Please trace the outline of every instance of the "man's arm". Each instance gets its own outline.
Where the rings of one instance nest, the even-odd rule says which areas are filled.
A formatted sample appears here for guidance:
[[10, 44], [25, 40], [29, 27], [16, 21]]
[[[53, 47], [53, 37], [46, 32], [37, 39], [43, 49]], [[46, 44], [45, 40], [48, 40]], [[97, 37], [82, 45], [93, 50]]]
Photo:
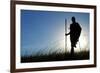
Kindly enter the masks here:
[[66, 36], [70, 34], [70, 32], [64, 35], [66, 35]]
[[[69, 33], [65, 33], [65, 36], [70, 35], [70, 31]], [[73, 24], [71, 24], [69, 29], [71, 30], [71, 25]]]

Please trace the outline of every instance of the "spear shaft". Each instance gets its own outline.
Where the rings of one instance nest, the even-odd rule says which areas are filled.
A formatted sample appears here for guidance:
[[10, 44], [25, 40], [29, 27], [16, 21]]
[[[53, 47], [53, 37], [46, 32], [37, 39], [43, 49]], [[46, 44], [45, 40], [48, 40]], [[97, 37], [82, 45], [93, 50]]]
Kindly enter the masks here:
[[[65, 35], [65, 54], [67, 51], [67, 36]], [[67, 33], [67, 19], [65, 19], [65, 34], [68, 34]]]

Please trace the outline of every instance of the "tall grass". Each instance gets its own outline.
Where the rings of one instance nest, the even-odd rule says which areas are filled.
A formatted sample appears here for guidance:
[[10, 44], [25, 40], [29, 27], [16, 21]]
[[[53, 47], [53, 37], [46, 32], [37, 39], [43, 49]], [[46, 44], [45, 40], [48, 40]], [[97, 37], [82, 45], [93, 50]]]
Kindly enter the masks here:
[[39, 54], [35, 55], [27, 56], [22, 56], [21, 59], [21, 63], [34, 62], [39, 62], [52, 61], [63, 61], [67, 60], [65, 61], [72, 60], [82, 60], [89, 59], [89, 51], [83, 51], [79, 52], [75, 52], [73, 56], [68, 52], [66, 53], [60, 53], [54, 52], [49, 54], [45, 54], [37, 55]]
[[[33, 62], [38, 62], [53, 61], [61, 61], [76, 60], [82, 60], [89, 59], [89, 50], [88, 50], [85, 49], [87, 48], [89, 47], [83, 48], [84, 49], [86, 50], [83, 50], [82, 51], [82, 47], [80, 50], [80, 52], [75, 52], [73, 56], [72, 56], [70, 52], [66, 52], [65, 54], [65, 47], [64, 45], [62, 49], [61, 42], [61, 41], [65, 41], [63, 40], [58, 41], [60, 40], [56, 41], [48, 45], [47, 46], [47, 47], [39, 49], [38, 52], [33, 52], [33, 55], [31, 51], [31, 55], [24, 55], [22, 56], [21, 54], [21, 61], [22, 63]], [[67, 51], [69, 49], [67, 46]]]

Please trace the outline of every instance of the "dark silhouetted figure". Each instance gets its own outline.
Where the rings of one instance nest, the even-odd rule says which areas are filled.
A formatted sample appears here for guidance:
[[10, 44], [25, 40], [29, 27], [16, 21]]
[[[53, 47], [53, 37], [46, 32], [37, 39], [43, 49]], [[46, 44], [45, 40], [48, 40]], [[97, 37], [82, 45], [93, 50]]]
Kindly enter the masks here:
[[80, 27], [79, 23], [76, 22], [75, 17], [72, 17], [72, 24], [70, 24], [70, 32], [64, 35], [67, 35], [65, 36], [70, 35], [71, 47], [71, 54], [73, 57], [74, 53], [74, 47], [76, 47], [76, 45], [79, 39], [81, 32], [82, 28]]

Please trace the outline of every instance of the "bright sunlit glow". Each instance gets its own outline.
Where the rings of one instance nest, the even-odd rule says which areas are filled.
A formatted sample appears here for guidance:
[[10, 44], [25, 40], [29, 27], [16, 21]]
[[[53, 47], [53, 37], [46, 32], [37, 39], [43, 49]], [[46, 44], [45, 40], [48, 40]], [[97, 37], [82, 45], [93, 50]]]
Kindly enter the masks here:
[[[81, 35], [80, 35], [79, 41], [77, 42], [77, 44], [76, 44], [75, 52], [86, 51], [86, 50], [89, 50], [89, 45], [88, 46], [89, 42], [88, 42], [88, 36], [86, 35], [86, 32], [82, 31]], [[59, 44], [58, 43], [59, 46], [61, 51], [62, 50], [64, 53], [65, 51], [70, 52], [71, 48], [70, 36], [67, 36], [67, 37], [63, 37], [63, 40], [60, 41]], [[65, 49], [65, 45], [66, 45], [66, 49]], [[67, 39], [64, 39], [67, 38]], [[65, 41], [65, 40], [67, 40]], [[62, 48], [64, 48], [62, 49]], [[66, 42], [67, 41], [67, 42]], [[59, 49], [59, 48], [58, 49]]]
[[[88, 38], [85, 32], [82, 31], [81, 35], [80, 36], [79, 40], [76, 45], [75, 51], [78, 52], [85, 50], [85, 51], [89, 49], [88, 45], [89, 47], [88, 42]], [[71, 48], [70, 37], [69, 35], [67, 38], [66, 46], [67, 44], [67, 51], [70, 51]]]

